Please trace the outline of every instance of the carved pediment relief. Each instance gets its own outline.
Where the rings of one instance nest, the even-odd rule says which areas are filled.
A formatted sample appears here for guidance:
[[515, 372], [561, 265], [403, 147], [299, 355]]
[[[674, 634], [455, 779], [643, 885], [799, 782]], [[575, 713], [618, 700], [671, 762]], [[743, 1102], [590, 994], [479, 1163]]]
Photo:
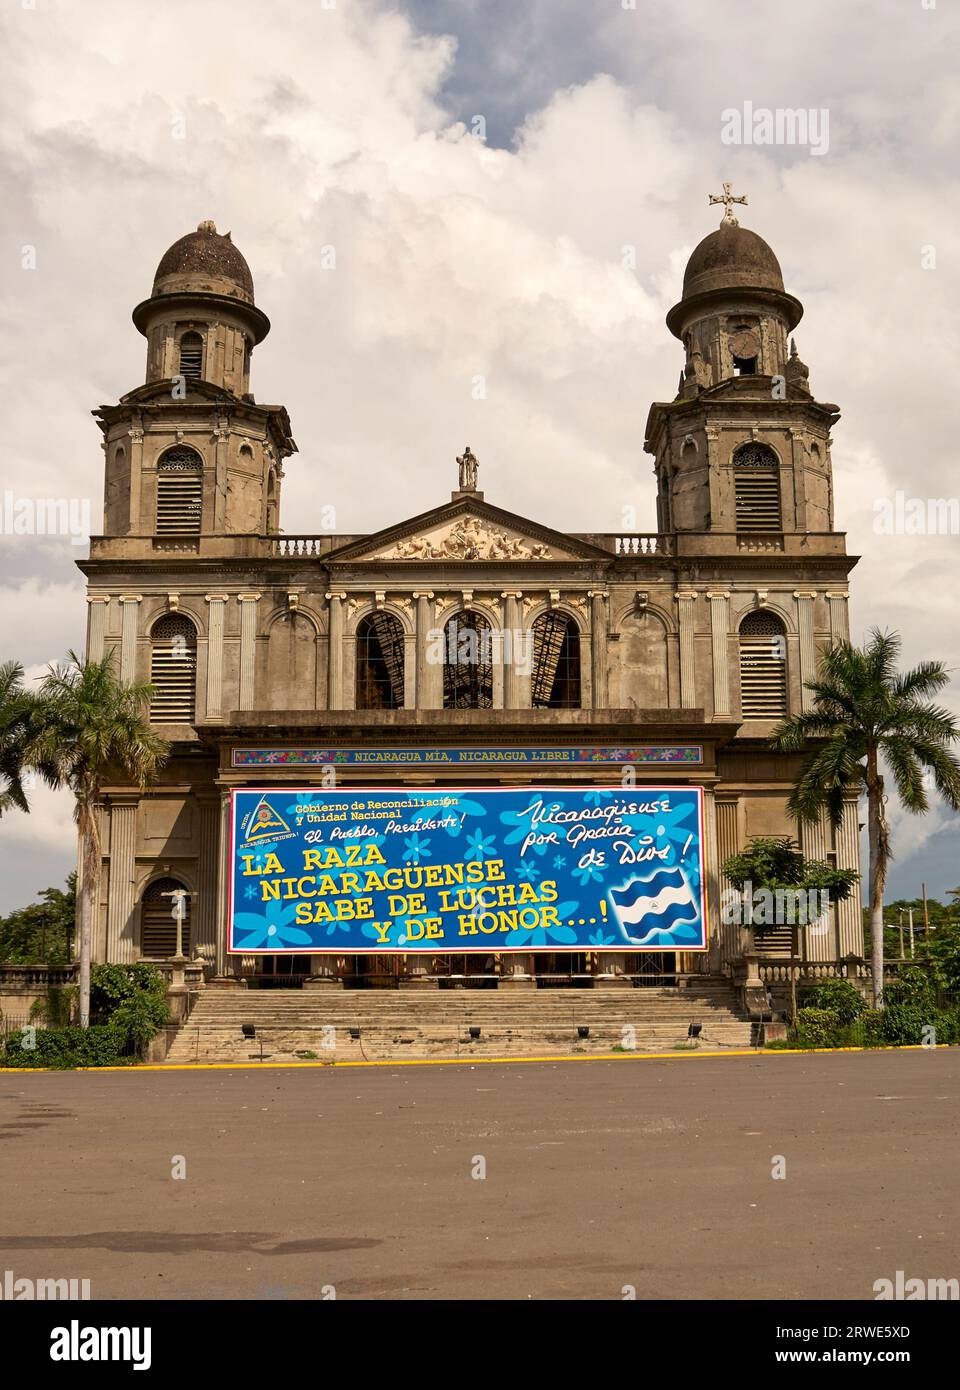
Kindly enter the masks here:
[[567, 553], [525, 536], [518, 532], [502, 528], [476, 516], [466, 516], [428, 531], [402, 538], [389, 548], [379, 553], [375, 558], [401, 560], [518, 560], [567, 558]]

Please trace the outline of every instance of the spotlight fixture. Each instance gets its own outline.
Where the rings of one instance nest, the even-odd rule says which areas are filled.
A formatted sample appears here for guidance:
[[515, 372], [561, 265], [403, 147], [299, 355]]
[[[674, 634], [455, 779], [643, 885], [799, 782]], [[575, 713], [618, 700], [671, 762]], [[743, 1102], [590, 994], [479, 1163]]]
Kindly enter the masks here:
[[699, 1038], [702, 1028], [702, 1024], [691, 1022], [688, 1027], [688, 1032], [687, 1036], [690, 1038]]
[[361, 1030], [359, 1026], [353, 1026], [348, 1028], [349, 1037], [353, 1040], [359, 1040], [361, 1035]]
[[242, 1036], [247, 1039], [252, 1039], [256, 1037], [256, 1027], [251, 1023], [242, 1023], [241, 1028]]
[[472, 1040], [476, 1040], [480, 1038], [481, 1034], [481, 1028], [475, 1025], [469, 1026], [469, 1035]]
[[590, 1033], [590, 1029], [588, 1025], [577, 1025], [577, 1034], [578, 1038], [583, 1039], [589, 1038]]

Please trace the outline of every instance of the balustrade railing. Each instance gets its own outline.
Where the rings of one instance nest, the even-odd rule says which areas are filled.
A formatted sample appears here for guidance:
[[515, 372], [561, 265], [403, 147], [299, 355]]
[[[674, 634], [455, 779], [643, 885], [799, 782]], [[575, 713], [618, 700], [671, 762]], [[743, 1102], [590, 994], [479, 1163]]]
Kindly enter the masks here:
[[42, 964], [26, 965], [0, 964], [0, 990], [5, 991], [31, 990], [62, 987], [76, 983], [77, 973], [77, 966], [73, 964], [55, 966]]

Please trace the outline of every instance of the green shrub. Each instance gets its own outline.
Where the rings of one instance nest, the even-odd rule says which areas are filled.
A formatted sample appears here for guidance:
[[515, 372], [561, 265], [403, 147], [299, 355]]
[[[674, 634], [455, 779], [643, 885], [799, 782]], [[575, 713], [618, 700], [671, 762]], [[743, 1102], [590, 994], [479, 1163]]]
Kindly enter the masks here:
[[803, 991], [801, 997], [802, 1009], [827, 1010], [836, 1014], [842, 1026], [850, 1025], [866, 1011], [866, 1002], [860, 992], [852, 982], [838, 978], [831, 978]]
[[49, 987], [43, 995], [35, 1000], [30, 1010], [30, 1019], [54, 1028], [62, 1028], [70, 1025], [74, 1002], [78, 992], [76, 986]]
[[920, 945], [920, 954], [930, 965], [936, 985], [955, 1005], [960, 1003], [960, 920], [940, 922], [934, 931], [929, 932]]
[[875, 1026], [877, 1038], [888, 1045], [918, 1045], [924, 1041], [924, 1027], [932, 1025], [934, 1014], [932, 1010], [918, 1004], [903, 1004], [895, 1003], [886, 1005], [880, 1013]]
[[797, 1043], [802, 1046], [825, 1047], [833, 1047], [839, 1045], [837, 1040], [841, 1030], [841, 1018], [835, 1010], [823, 1008], [804, 1008], [798, 1009], [795, 1026], [792, 1031]]
[[934, 1015], [933, 1021], [935, 1029], [935, 1040], [937, 1044], [945, 1044], [954, 1045], [960, 1043], [960, 1007], [941, 1011]]
[[117, 1006], [110, 1018], [108, 1025], [117, 1035], [123, 1048], [143, 1052], [147, 1045], [169, 1018], [169, 1013], [164, 997], [143, 992], [127, 999]]
[[0, 1049], [0, 1060], [5, 1067], [41, 1067], [64, 1069], [85, 1066], [127, 1065], [137, 1059], [124, 1054], [122, 1036], [108, 1025], [96, 1025], [86, 1029], [72, 1027], [57, 1029], [39, 1029], [32, 1035], [34, 1046], [23, 1046], [32, 1037], [30, 1032], [8, 1035]]
[[[62, 1068], [132, 1064], [142, 1055], [147, 1045], [169, 1018], [163, 974], [153, 966], [138, 963], [133, 965], [94, 965], [91, 971], [91, 1026], [87, 1029], [68, 1026], [38, 1028], [33, 1032], [11, 1034], [5, 1041], [0, 1038], [0, 1065], [15, 1067], [37, 1067]], [[70, 991], [57, 992], [67, 998], [43, 1005], [36, 1011], [52, 1023], [67, 1023]], [[35, 1046], [23, 1046], [32, 1036]]]
[[91, 1019], [105, 1022], [124, 1001], [145, 994], [164, 998], [166, 986], [163, 974], [154, 966], [143, 963], [129, 965], [99, 964], [91, 967]]
[[935, 1010], [936, 1004], [935, 989], [927, 972], [920, 967], [910, 966], [900, 971], [897, 978], [884, 986], [882, 1000], [884, 1006], [910, 1006], [925, 1009], [931, 1013]]

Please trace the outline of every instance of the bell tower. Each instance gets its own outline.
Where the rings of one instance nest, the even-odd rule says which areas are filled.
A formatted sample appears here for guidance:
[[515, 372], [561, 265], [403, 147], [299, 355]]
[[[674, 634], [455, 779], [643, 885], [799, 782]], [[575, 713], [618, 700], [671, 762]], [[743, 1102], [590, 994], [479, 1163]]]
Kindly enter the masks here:
[[265, 535], [277, 530], [283, 459], [296, 450], [287, 413], [281, 406], [258, 406], [249, 388], [252, 351], [269, 333], [269, 319], [255, 304], [253, 279], [246, 261], [228, 234], [219, 235], [213, 221], [205, 221], [166, 250], [157, 268], [151, 296], [132, 311], [134, 324], [147, 340], [146, 382], [111, 405], [94, 412], [104, 435], [105, 465], [104, 536], [149, 538], [151, 543], [197, 550], [203, 536], [248, 534]]
[[747, 201], [724, 184], [724, 195], [710, 195], [710, 202], [724, 204], [723, 221], [693, 251], [684, 274], [682, 298], [667, 314], [667, 327], [684, 344], [685, 360], [675, 401], [651, 407], [644, 448], [654, 455], [658, 487], [659, 530], [726, 534], [747, 548], [778, 549], [787, 533], [821, 534], [833, 531], [833, 497], [829, 431], [840, 415], [836, 406], [816, 402], [811, 394], [808, 371], [789, 338], [804, 312], [800, 302], [785, 290], [778, 260], [763, 238], [740, 225], [732, 208]]

